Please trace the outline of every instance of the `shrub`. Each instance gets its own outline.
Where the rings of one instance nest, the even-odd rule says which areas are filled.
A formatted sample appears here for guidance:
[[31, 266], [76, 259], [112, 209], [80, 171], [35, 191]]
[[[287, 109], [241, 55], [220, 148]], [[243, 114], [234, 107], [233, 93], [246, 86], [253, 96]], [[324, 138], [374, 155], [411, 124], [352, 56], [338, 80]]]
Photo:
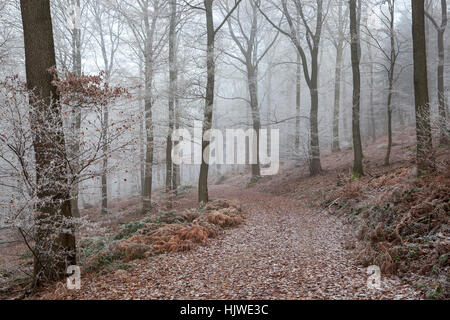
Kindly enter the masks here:
[[239, 205], [222, 200], [217, 200], [207, 204], [202, 210], [193, 209], [180, 213], [175, 212], [165, 213], [155, 217], [149, 217], [137, 222], [132, 222], [122, 226], [117, 235], [111, 239], [105, 238], [94, 238], [85, 240], [82, 246], [83, 254], [89, 258], [87, 271], [106, 272], [114, 270], [120, 267], [120, 263], [126, 263], [138, 259], [146, 258], [155, 254], [187, 251], [198, 245], [206, 245], [210, 239], [217, 237], [223, 229], [237, 226], [245, 220]]
[[146, 225], [143, 221], [135, 221], [129, 223], [122, 226], [121, 227], [119, 232], [118, 233], [114, 238], [114, 240], [120, 240], [127, 239], [133, 235]]

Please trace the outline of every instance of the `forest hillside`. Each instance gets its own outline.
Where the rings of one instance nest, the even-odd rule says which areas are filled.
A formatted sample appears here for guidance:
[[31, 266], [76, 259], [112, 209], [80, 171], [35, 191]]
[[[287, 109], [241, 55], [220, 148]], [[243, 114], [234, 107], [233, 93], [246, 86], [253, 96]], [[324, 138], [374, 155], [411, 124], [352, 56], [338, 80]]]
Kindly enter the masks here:
[[[194, 187], [185, 186], [185, 192], [169, 199], [163, 192], [157, 202], [158, 211], [146, 218], [141, 217], [138, 199], [123, 199], [112, 204], [112, 213], [107, 219], [97, 214], [98, 208], [82, 209], [82, 216], [90, 220], [92, 225], [78, 235], [86, 289], [79, 293], [67, 290], [64, 282], [46, 287], [30, 298], [37, 299], [267, 299], [274, 297], [281, 299], [387, 299], [448, 298], [449, 290], [447, 279], [449, 273], [448, 240], [448, 202], [450, 174], [450, 149], [442, 148], [436, 152], [440, 171], [420, 179], [415, 177], [413, 128], [406, 128], [396, 133], [392, 163], [390, 167], [383, 166], [383, 157], [377, 156], [380, 149], [385, 148], [387, 140], [381, 139], [365, 145], [366, 176], [359, 180], [352, 179], [351, 168], [352, 151], [348, 150], [324, 156], [324, 174], [310, 178], [307, 168], [288, 165], [276, 176], [262, 179], [253, 184], [249, 175], [230, 175], [211, 182], [212, 202], [204, 208], [197, 209]], [[380, 264], [383, 274], [383, 288], [379, 291], [366, 291], [366, 267]], [[27, 268], [31, 257], [22, 245], [23, 254], [14, 267]], [[15, 288], [3, 293], [14, 296]]]
[[[450, 289], [450, 113], [448, 99], [450, 88], [450, 41], [448, 0], [0, 0], [0, 299], [34, 300], [109, 299], [156, 300], [154, 307], [165, 305], [157, 300], [180, 300], [168, 311], [183, 315], [271, 315], [286, 310], [279, 304], [248, 304], [244, 300], [449, 300]], [[205, 306], [205, 300], [243, 300], [242, 304]], [[201, 300], [183, 307], [186, 300]]]

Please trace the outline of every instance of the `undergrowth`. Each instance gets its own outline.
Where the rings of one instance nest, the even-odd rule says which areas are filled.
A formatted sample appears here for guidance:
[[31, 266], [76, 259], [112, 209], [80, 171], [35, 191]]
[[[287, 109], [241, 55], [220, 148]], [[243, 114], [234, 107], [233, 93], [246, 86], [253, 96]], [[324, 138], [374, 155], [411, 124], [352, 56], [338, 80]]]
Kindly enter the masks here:
[[122, 226], [116, 234], [110, 237], [102, 236], [84, 239], [79, 242], [79, 253], [85, 272], [108, 272], [119, 269], [127, 270], [129, 261], [150, 257], [158, 254], [191, 250], [194, 246], [207, 244], [211, 238], [217, 237], [223, 229], [232, 228], [242, 223], [245, 218], [239, 206], [223, 200], [218, 200], [207, 204], [204, 208], [187, 210], [183, 212], [161, 212], [155, 216], [147, 217], [140, 221], [133, 221]]
[[338, 186], [324, 200], [321, 205], [327, 210], [344, 217], [345, 221], [353, 226], [359, 242], [356, 246], [355, 253], [360, 263], [365, 266], [378, 265], [384, 274], [396, 274], [420, 288], [431, 299], [450, 299], [450, 226], [450, 162], [447, 158], [437, 172], [418, 178], [414, 175], [415, 170], [411, 168], [403, 168], [375, 177], [368, 177], [357, 180], [349, 179], [345, 182], [339, 177]]

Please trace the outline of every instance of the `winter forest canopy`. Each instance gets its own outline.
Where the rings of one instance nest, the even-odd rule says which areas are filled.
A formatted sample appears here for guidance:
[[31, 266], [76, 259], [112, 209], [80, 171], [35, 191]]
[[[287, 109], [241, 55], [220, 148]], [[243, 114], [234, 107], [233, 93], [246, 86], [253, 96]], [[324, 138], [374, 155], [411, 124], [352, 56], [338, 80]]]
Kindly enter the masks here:
[[[150, 219], [177, 216], [185, 197], [191, 200], [190, 206], [213, 212], [208, 216], [181, 220], [183, 236], [173, 233], [170, 243], [160, 251], [175, 251], [173, 239], [184, 240], [200, 232], [205, 239], [213, 237], [205, 224], [231, 227], [243, 223], [242, 214], [219, 211], [229, 208], [240, 212], [246, 200], [225, 198], [241, 204], [217, 204], [218, 187], [233, 183], [242, 190], [277, 180], [277, 190], [287, 188], [290, 175], [301, 174], [316, 180], [333, 172], [333, 188], [337, 185], [373, 184], [382, 174], [374, 169], [376, 161], [386, 174], [401, 167], [398, 163], [403, 154], [401, 136], [415, 135], [408, 160], [416, 180], [428, 175], [443, 176], [442, 170], [448, 170], [448, 153], [442, 156], [449, 143], [449, 112], [447, 99], [449, 90], [450, 38], [447, 28], [447, 1], [413, 0], [157, 0], [0, 0], [0, 247], [13, 245], [29, 252], [33, 267], [29, 272], [32, 288], [66, 278], [66, 267], [88, 261], [86, 235], [99, 227], [110, 230], [108, 223], [117, 220], [120, 204], [132, 202], [134, 222], [129, 221], [109, 247], [120, 251], [125, 228], [145, 229], [142, 218]], [[448, 193], [443, 192], [444, 217], [432, 219], [442, 221], [434, 232], [438, 235], [439, 226], [448, 225]], [[337, 165], [343, 158], [347, 159], [345, 170], [331, 169], [330, 161]], [[341, 196], [326, 204], [329, 210], [343, 201]], [[146, 245], [152, 248], [156, 231], [152, 230]], [[403, 218], [397, 232], [403, 244]], [[448, 295], [448, 274], [441, 291]], [[315, 188], [314, 197], [331, 190]], [[136, 249], [127, 242], [124, 255]], [[444, 237], [448, 249], [448, 226]]]

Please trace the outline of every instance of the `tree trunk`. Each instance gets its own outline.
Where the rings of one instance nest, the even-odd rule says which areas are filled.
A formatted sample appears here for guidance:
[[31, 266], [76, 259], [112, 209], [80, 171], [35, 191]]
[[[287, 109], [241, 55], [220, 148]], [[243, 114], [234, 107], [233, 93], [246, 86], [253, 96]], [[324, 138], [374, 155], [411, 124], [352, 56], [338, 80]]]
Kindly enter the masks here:
[[172, 154], [172, 146], [173, 148], [172, 136], [174, 128], [175, 114], [175, 92], [177, 77], [177, 68], [175, 59], [176, 41], [177, 7], [176, 0], [170, 0], [170, 6], [171, 14], [170, 18], [169, 37], [169, 85], [169, 120], [166, 150], [166, 192], [172, 191], [174, 186], [174, 180]]
[[361, 90], [360, 61], [360, 45], [357, 16], [356, 9], [356, 0], [350, 0], [350, 28], [352, 41], [351, 42], [351, 54], [353, 78], [353, 104], [352, 121], [353, 127], [352, 131], [353, 135], [354, 157], [353, 175], [358, 178], [364, 175], [363, 166], [363, 158], [360, 128], [360, 94]]
[[[81, 77], [82, 70], [81, 59], [81, 30], [77, 23], [73, 23], [74, 28], [72, 31], [72, 54], [73, 72], [79, 77]], [[81, 119], [81, 108], [76, 108], [72, 125], [72, 131], [73, 137], [72, 146], [70, 147], [73, 157], [73, 166], [77, 172], [79, 166], [78, 161], [80, 149], [80, 141]], [[80, 217], [79, 207], [78, 205], [79, 185], [77, 181], [75, 181], [71, 191], [71, 208], [73, 217]], [[80, 0], [72, 0], [72, 2], [76, 7], [80, 8]]]
[[318, 65], [318, 57], [319, 49], [317, 46], [312, 53], [311, 83], [310, 90], [311, 99], [310, 122], [310, 132], [311, 140], [310, 144], [311, 148], [311, 159], [310, 172], [311, 176], [319, 175], [322, 171], [321, 162], [320, 146], [319, 139], [318, 116], [319, 104], [318, 79], [318, 74], [319, 70]]
[[[151, 92], [151, 78], [148, 77], [149, 72], [146, 71], [146, 81], [145, 89], [146, 93], [145, 102], [145, 128], [146, 132], [145, 161], [144, 189], [143, 192], [143, 213], [149, 213], [152, 209], [152, 191], [153, 169], [154, 152], [153, 151], [154, 140], [153, 129], [152, 109]], [[151, 68], [151, 66], [146, 66], [146, 69]]]
[[392, 137], [392, 97], [393, 93], [392, 91], [393, 89], [391, 84], [389, 87], [388, 99], [387, 106], [387, 117], [388, 137], [388, 141], [387, 152], [384, 163], [385, 167], [390, 165], [390, 159], [393, 140]]
[[[145, 183], [145, 138], [144, 134], [145, 128], [145, 117], [144, 119], [140, 119], [139, 132], [139, 145], [140, 159], [139, 157], [140, 163], [140, 194], [143, 200], [144, 195]], [[144, 102], [145, 98], [144, 97], [144, 101], [142, 98], [143, 95], [141, 87], [139, 90], [139, 98], [140, 96], [139, 106], [141, 114], [144, 114], [145, 107], [143, 102]]]
[[102, 144], [103, 159], [101, 181], [102, 205], [101, 210], [101, 214], [104, 215], [108, 214], [108, 186], [107, 182], [108, 154], [108, 138], [109, 112], [108, 107], [109, 106], [105, 105], [103, 111], [103, 121], [102, 126], [103, 146]]
[[[103, 139], [102, 144], [103, 161], [102, 163], [101, 186], [102, 203], [101, 210], [102, 215], [108, 215], [108, 169], [109, 147], [109, 106], [105, 105], [102, 109], [102, 135]], [[95, 15], [96, 25], [99, 31], [100, 39], [100, 44], [103, 60], [105, 75], [105, 84], [109, 86], [114, 59], [113, 55], [109, 58], [107, 52], [107, 48], [103, 31], [101, 14], [102, 13], [98, 12], [104, 8], [99, 8]]]
[[372, 59], [372, 48], [370, 44], [368, 46], [368, 52], [370, 67], [369, 66], [370, 86], [370, 130], [372, 141], [375, 142], [377, 138], [376, 129], [376, 121], [374, 109], [374, 90], [375, 86], [374, 81], [374, 67]]
[[[172, 180], [173, 186], [172, 188], [176, 194], [177, 193], [178, 188], [181, 184], [181, 166], [174, 163], [173, 168], [173, 182]], [[178, 95], [177, 93], [175, 96], [175, 127], [177, 130], [180, 129], [180, 105]], [[175, 142], [174, 146], [176, 147], [177, 146], [179, 142]], [[176, 56], [175, 54], [175, 58], [176, 60]]]
[[439, 56], [438, 75], [438, 92], [439, 108], [440, 130], [441, 131], [440, 138], [440, 144], [444, 145], [449, 142], [449, 129], [447, 125], [447, 100], [445, 90], [445, 80], [444, 76], [445, 70], [445, 46], [444, 37], [447, 25], [447, 0], [441, 0], [442, 20], [441, 26], [438, 30], [438, 52]]
[[427, 72], [427, 55], [425, 29], [425, 17], [424, 0], [411, 0], [412, 10], [412, 23], [413, 45], [414, 70], [415, 103], [416, 121], [417, 143], [417, 159], [418, 173], [420, 176], [423, 172], [434, 168], [432, 136], [430, 117], [430, 109]]
[[[259, 178], [261, 175], [259, 154], [261, 122], [259, 109], [258, 92], [258, 73], [257, 68], [252, 67], [249, 62], [247, 65], [248, 84], [248, 88], [250, 97], [250, 104], [252, 116], [253, 129], [256, 133], [256, 164], [251, 164], [252, 172], [252, 178], [255, 179]], [[249, 151], [250, 153], [254, 146], [249, 145]]]
[[[351, 134], [349, 128], [349, 119], [351, 118], [348, 114], [350, 104], [347, 104], [348, 90], [348, 86], [345, 80], [342, 84], [342, 85], [343, 106], [341, 112], [342, 116], [341, 117], [343, 126], [342, 135], [343, 136], [340, 140], [340, 144], [347, 144], [347, 142], [351, 140]], [[344, 70], [344, 73], [343, 78], [347, 78]]]
[[209, 202], [208, 185], [208, 180], [209, 164], [204, 159], [210, 155], [205, 154], [210, 144], [210, 142], [204, 139], [204, 134], [211, 129], [212, 124], [214, 100], [215, 78], [215, 35], [212, 4], [214, 0], [205, 0], [206, 23], [207, 27], [207, 82], [204, 113], [202, 145], [202, 162], [200, 172], [198, 187], [198, 200], [199, 204], [205, 204]]
[[301, 138], [300, 140], [301, 130], [301, 77], [301, 58], [299, 54], [297, 54], [297, 58], [296, 79], [296, 126], [295, 143], [295, 147], [296, 161], [300, 161], [301, 145], [300, 147]]
[[335, 152], [340, 151], [339, 131], [340, 109], [341, 87], [342, 66], [343, 52], [343, 41], [337, 45], [339, 46], [336, 51], [336, 58], [335, 79], [334, 102], [333, 127], [333, 138], [332, 151]]
[[152, 200], [153, 165], [154, 159], [154, 135], [153, 128], [152, 105], [153, 94], [152, 93], [153, 69], [153, 54], [154, 56], [153, 47], [154, 33], [156, 29], [156, 19], [154, 16], [150, 26], [149, 12], [148, 7], [144, 13], [144, 20], [146, 36], [145, 51], [144, 57], [145, 61], [144, 71], [145, 73], [145, 99], [144, 103], [146, 139], [145, 154], [145, 172], [144, 179], [143, 202], [143, 214], [153, 211]]
[[388, 142], [387, 153], [385, 159], [385, 166], [390, 166], [390, 158], [392, 146], [392, 102], [394, 85], [394, 81], [396, 62], [395, 36], [394, 28], [395, 20], [395, 0], [389, 0], [388, 3], [390, 14], [390, 18], [389, 22], [390, 26], [389, 35], [390, 33], [390, 64], [388, 74], [388, 80], [389, 86], [388, 90], [387, 111], [388, 137]]
[[[308, 59], [299, 41], [299, 33], [289, 12], [287, 1], [282, 1], [283, 12], [290, 26], [290, 38], [297, 49], [298, 53], [301, 57], [303, 65], [303, 71], [310, 93], [311, 99], [310, 122], [310, 152], [309, 156], [310, 164], [310, 173], [312, 177], [319, 174], [322, 172], [320, 154], [319, 131], [318, 124], [319, 96], [318, 87], [319, 67], [318, 63], [321, 35], [324, 21], [323, 12], [323, 1], [319, 0], [317, 3], [317, 14], [316, 25], [314, 34], [309, 34], [307, 41], [311, 59], [311, 71], [308, 70]], [[297, 18], [300, 20], [303, 15], [302, 3], [297, 2], [296, 4]], [[307, 22], [305, 24], [308, 29]]]
[[60, 280], [65, 277], [67, 266], [76, 264], [76, 257], [74, 228], [70, 220], [72, 216], [70, 198], [70, 189], [67, 172], [65, 140], [57, 90], [52, 84], [53, 76], [47, 70], [56, 65], [49, 0], [39, 0], [31, 1], [21, 0], [20, 4], [23, 22], [27, 84], [29, 89], [34, 91], [35, 96], [30, 98], [31, 106], [30, 110], [31, 126], [36, 165], [36, 180], [38, 187], [37, 193], [38, 203], [35, 209], [36, 213], [34, 261], [34, 282], [38, 285], [46, 281]]

